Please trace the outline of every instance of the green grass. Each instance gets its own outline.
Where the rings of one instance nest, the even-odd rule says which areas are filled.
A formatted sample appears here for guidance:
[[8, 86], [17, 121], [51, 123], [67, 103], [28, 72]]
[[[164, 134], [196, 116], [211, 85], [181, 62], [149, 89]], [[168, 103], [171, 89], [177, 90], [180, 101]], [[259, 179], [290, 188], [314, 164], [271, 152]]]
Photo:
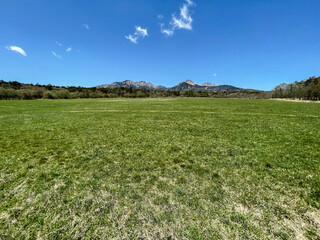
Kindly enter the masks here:
[[71, 100], [0, 101], [0, 239], [320, 239], [320, 104], [287, 102], [267, 100], [213, 99], [199, 99], [125, 99]]

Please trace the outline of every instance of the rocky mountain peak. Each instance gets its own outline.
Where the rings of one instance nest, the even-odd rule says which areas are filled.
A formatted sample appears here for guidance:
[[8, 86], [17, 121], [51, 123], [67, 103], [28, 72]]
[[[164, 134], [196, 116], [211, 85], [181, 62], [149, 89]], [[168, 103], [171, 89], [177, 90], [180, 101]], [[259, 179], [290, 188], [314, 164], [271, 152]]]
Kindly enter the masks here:
[[190, 80], [187, 80], [182, 83], [185, 83], [192, 85], [196, 85], [196, 83], [194, 83], [194, 82]]
[[208, 82], [208, 83], [201, 84], [201, 86], [209, 87], [213, 87], [218, 86], [220, 85], [213, 84]]
[[232, 91], [238, 91], [251, 90], [249, 89], [244, 89], [228, 85], [218, 85], [210, 83], [198, 84], [190, 80], [187, 80], [183, 82], [181, 82], [177, 85], [173, 87], [169, 88], [162, 86], [157, 86], [150, 83], [144, 81], [136, 82], [129, 80], [125, 80], [127, 81], [119, 82], [115, 82], [111, 84], [108, 84], [97, 86], [99, 88], [112, 88], [129, 87], [137, 89], [157, 90], [161, 90], [165, 91], [167, 90], [182, 91], [211, 91], [215, 92]]

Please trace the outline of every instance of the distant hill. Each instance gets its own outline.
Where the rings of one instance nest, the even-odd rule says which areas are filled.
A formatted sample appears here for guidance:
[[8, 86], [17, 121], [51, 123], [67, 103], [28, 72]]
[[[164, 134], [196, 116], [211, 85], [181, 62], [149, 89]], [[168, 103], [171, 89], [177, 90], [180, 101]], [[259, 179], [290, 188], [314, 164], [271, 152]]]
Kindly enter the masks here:
[[163, 90], [184, 91], [200, 91], [221, 92], [225, 92], [246, 91], [255, 91], [251, 89], [245, 89], [236, 87], [229, 85], [218, 85], [210, 83], [199, 84], [192, 82], [194, 81], [188, 80], [184, 81], [173, 87], [169, 88], [167, 88], [163, 86], [156, 86], [150, 83], [149, 83], [142, 81], [138, 82], [134, 82], [129, 80], [128, 80], [121, 82], [117, 82], [110, 84], [108, 84], [97, 86], [97, 88], [111, 88], [130, 87], [138, 89], [157, 90]]
[[167, 88], [163, 86], [156, 86], [150, 83], [148, 83], [143, 81], [137, 82], [135, 82], [128, 80], [121, 82], [115, 82], [111, 84], [108, 84], [97, 86], [97, 88], [111, 88], [111, 89], [115, 88], [126, 87], [130, 88], [130, 87], [138, 89], [155, 90], [167, 90]]

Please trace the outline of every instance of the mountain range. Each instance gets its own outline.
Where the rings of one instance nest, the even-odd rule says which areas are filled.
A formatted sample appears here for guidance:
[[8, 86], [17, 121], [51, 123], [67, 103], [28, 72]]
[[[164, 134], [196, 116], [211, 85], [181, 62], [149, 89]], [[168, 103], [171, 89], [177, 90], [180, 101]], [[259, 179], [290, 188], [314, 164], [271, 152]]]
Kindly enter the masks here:
[[119, 82], [115, 82], [111, 84], [100, 85], [96, 87], [99, 88], [111, 88], [130, 87], [138, 89], [155, 90], [160, 90], [167, 91], [165, 90], [180, 91], [208, 91], [215, 92], [236, 91], [253, 91], [253, 89], [247, 89], [236, 87], [229, 85], [218, 85], [210, 83], [199, 84], [192, 82], [194, 81], [188, 80], [184, 81], [173, 87], [169, 88], [159, 85], [157, 86], [147, 82], [142, 81], [138, 82], [136, 82], [129, 80], [125, 80], [127, 81]]

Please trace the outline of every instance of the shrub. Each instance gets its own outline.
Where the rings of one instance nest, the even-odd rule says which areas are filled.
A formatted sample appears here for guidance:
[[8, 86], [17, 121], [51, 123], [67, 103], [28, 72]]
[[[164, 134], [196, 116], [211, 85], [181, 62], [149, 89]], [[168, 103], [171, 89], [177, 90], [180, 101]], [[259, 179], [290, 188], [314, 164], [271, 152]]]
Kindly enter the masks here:
[[57, 99], [58, 98], [56, 94], [54, 92], [50, 91], [45, 91], [43, 94], [43, 99]]
[[69, 99], [70, 97], [70, 92], [68, 90], [62, 89], [63, 90], [54, 91], [54, 92], [56, 95], [58, 99]]

